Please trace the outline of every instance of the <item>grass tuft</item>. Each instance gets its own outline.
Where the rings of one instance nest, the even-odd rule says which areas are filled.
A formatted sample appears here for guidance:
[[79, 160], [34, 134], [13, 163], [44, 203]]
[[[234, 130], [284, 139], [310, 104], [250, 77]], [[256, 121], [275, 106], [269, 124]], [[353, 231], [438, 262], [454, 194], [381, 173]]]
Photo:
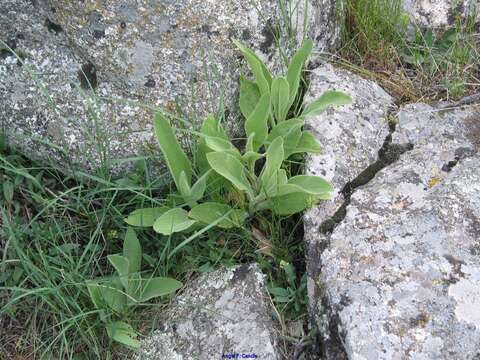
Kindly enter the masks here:
[[476, 12], [475, 8], [467, 18], [458, 15], [452, 28], [445, 31], [434, 31], [430, 29], [423, 29], [411, 23], [409, 17], [402, 9], [402, 0], [344, 0], [346, 14], [342, 29], [342, 46], [339, 53], [341, 59], [352, 67], [358, 67], [371, 72], [373, 77], [394, 93], [400, 101], [426, 101], [458, 99], [463, 96], [478, 92], [480, 85], [480, 36], [475, 26]]

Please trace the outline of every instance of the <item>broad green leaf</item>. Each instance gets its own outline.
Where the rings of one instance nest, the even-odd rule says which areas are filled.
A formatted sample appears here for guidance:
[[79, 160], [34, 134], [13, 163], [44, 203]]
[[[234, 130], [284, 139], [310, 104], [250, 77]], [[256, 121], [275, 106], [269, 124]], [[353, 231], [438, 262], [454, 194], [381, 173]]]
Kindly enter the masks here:
[[147, 279], [142, 279], [142, 288], [141, 292], [139, 296], [140, 301], [147, 301], [153, 298], [167, 295], [172, 293], [181, 288], [183, 285], [181, 282], [171, 278], [161, 277], [157, 277], [153, 278]]
[[126, 223], [132, 226], [143, 227], [151, 227], [157, 218], [161, 216], [164, 213], [170, 209], [164, 205], [160, 207], [148, 208], [138, 209], [133, 211], [129, 215], [125, 220]]
[[137, 334], [133, 328], [129, 324], [119, 321], [107, 323], [106, 328], [108, 336], [113, 340], [126, 346], [131, 348], [135, 348], [135, 349], [140, 347], [140, 343], [137, 339]]
[[271, 101], [277, 125], [285, 120], [290, 107], [289, 100], [289, 93], [290, 95], [289, 85], [288, 81], [283, 77], [278, 77], [273, 80], [271, 87]]
[[186, 173], [182, 170], [180, 174], [179, 181], [177, 185], [177, 187], [180, 193], [184, 199], [188, 198], [190, 194], [191, 189], [190, 188], [190, 182], [187, 177]]
[[292, 302], [292, 298], [290, 297], [286, 297], [276, 296], [273, 300], [277, 303], [287, 303]]
[[302, 135], [301, 129], [305, 122], [301, 119], [290, 119], [280, 123], [273, 127], [268, 136], [266, 142], [271, 143], [274, 139], [278, 137], [282, 137], [284, 141], [285, 159], [287, 159], [291, 154], [295, 152]]
[[126, 233], [123, 246], [123, 256], [128, 260], [129, 264], [128, 270], [128, 274], [138, 273], [141, 268], [142, 255], [142, 251], [140, 243], [138, 239], [134, 230], [129, 227]]
[[208, 136], [223, 138], [223, 139], [228, 140], [228, 136], [223, 128], [217, 119], [217, 118], [212, 115], [209, 115], [205, 120], [203, 123], [200, 131], [203, 135]]
[[234, 209], [232, 213], [230, 214], [229, 219], [234, 225], [235, 223], [235, 227], [241, 227], [245, 222], [248, 217], [249, 214], [245, 211], [240, 209]]
[[315, 196], [317, 198], [326, 199], [330, 199], [333, 191], [333, 187], [328, 181], [323, 178], [319, 176], [302, 175], [298, 175], [293, 177], [288, 180], [288, 184], [295, 185], [301, 188], [303, 192], [305, 192]]
[[279, 186], [277, 191], [275, 194], [275, 196], [280, 196], [289, 194], [294, 193], [304, 193], [310, 195], [311, 195], [304, 191], [299, 186], [291, 184], [288, 184], [288, 179], [287, 182]]
[[241, 226], [242, 223], [237, 223], [238, 214], [231, 216], [237, 212], [243, 212], [243, 210], [233, 209], [229, 206], [225, 204], [218, 203], [212, 202], [207, 202], [196, 206], [190, 211], [189, 216], [194, 219], [200, 222], [205, 224], [209, 224], [213, 223], [217, 221], [221, 218], [228, 214], [228, 216], [223, 219], [216, 225], [222, 228], [231, 228]]
[[254, 52], [247, 48], [239, 42], [235, 40], [232, 40], [235, 44], [243, 54], [250, 67], [251, 70], [254, 75], [257, 84], [260, 90], [260, 93], [263, 95], [270, 91], [270, 86], [272, 82], [272, 77], [270, 72], [266, 66], [263, 62]]
[[289, 296], [289, 294], [288, 290], [278, 287], [274, 287], [276, 288], [270, 288], [269, 291], [272, 295], [276, 296], [287, 297]]
[[196, 152], [196, 162], [202, 175], [210, 169], [208, 162], [206, 158], [206, 153], [213, 151], [206, 145], [205, 136], [210, 136], [224, 139], [228, 141], [228, 137], [225, 131], [217, 119], [214, 116], [210, 115], [204, 120], [200, 131], [202, 135], [198, 140]]
[[253, 143], [253, 151], [257, 151], [261, 146], [266, 138], [268, 134], [268, 121], [270, 110], [270, 98], [269, 94], [264, 94], [260, 99], [255, 109], [249, 117], [245, 122], [245, 131], [248, 138], [252, 134], [254, 134]]
[[310, 132], [306, 131], [304, 131], [301, 135], [300, 139], [293, 153], [312, 153], [317, 154], [321, 153], [321, 146], [318, 141]]
[[278, 172], [277, 177], [278, 175], [278, 183], [279, 185], [283, 185], [287, 184], [288, 180], [288, 178], [285, 170], [284, 169], [280, 169]]
[[89, 295], [92, 302], [97, 309], [101, 310], [104, 308], [103, 305], [103, 299], [100, 290], [100, 285], [95, 281], [88, 281], [86, 284]]
[[119, 255], [108, 255], [107, 258], [114, 268], [115, 268], [119, 275], [119, 278], [126, 292], [127, 290], [128, 292], [129, 284], [128, 286], [129, 280], [129, 262], [127, 258], [123, 256]]
[[191, 182], [192, 173], [193, 173], [190, 161], [180, 146], [175, 136], [168, 120], [161, 114], [157, 112], [154, 122], [154, 127], [156, 136], [168, 167], [178, 189], [179, 189], [181, 171], [184, 171], [186, 175], [189, 185]]
[[188, 212], [180, 208], [175, 208], [168, 211], [156, 220], [153, 226], [155, 232], [165, 235], [169, 235], [176, 232], [180, 232], [185, 230], [192, 226], [196, 222], [188, 218]]
[[240, 108], [241, 112], [245, 118], [248, 118], [255, 108], [261, 96], [260, 91], [258, 87], [255, 83], [250, 81], [242, 75], [240, 77]]
[[191, 189], [190, 200], [191, 201], [195, 202], [203, 198], [206, 188], [207, 179], [210, 174], [212, 171], [210, 168], [205, 174], [200, 177], [192, 187]]
[[108, 308], [114, 311], [119, 314], [123, 313], [125, 311], [127, 298], [122, 289], [122, 285], [119, 279], [114, 279], [109, 282], [98, 284], [98, 291], [100, 295], [102, 304], [102, 308]]
[[267, 150], [266, 155], [266, 161], [263, 169], [260, 175], [261, 186], [263, 191], [267, 195], [269, 196], [275, 192], [278, 185], [277, 177], [278, 171], [280, 168], [284, 159], [283, 141], [282, 137], [279, 136], [271, 143]]
[[294, 102], [298, 92], [302, 71], [304, 64], [310, 55], [313, 48], [313, 42], [309, 39], [304, 42], [299, 50], [295, 54], [292, 59], [287, 71], [287, 79], [289, 86], [290, 94], [289, 96], [288, 109], [292, 106]]
[[239, 158], [241, 156], [237, 148], [228, 140], [221, 138], [217, 137], [205, 136], [205, 139], [207, 147], [213, 151], [218, 152], [227, 152]]
[[238, 189], [244, 191], [251, 192], [251, 188], [246, 178], [245, 169], [243, 165], [238, 159], [233, 156], [229, 154], [216, 152], [212, 152], [207, 154], [207, 159], [212, 169], [219, 174], [228, 180]]
[[326, 91], [317, 99], [305, 107], [302, 113], [301, 118], [307, 118], [317, 116], [330, 107], [350, 104], [352, 101], [351, 97], [342, 92], [338, 91]]
[[312, 195], [301, 192], [294, 192], [282, 195], [274, 196], [270, 199], [271, 204], [271, 208], [273, 212], [279, 215], [291, 215], [302, 211], [310, 207], [314, 204], [314, 200], [312, 197]]

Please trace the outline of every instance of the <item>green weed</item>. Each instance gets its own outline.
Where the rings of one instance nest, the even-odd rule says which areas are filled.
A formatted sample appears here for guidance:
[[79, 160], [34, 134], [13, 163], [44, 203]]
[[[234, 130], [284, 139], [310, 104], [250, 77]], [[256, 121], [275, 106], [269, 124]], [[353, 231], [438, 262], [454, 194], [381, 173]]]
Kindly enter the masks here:
[[420, 99], [427, 100], [457, 98], [477, 90], [480, 85], [480, 43], [475, 28], [476, 10], [465, 19], [457, 15], [455, 25], [450, 29], [442, 33], [409, 25], [410, 21], [408, 15], [402, 12], [402, 2], [398, 0], [345, 0], [346, 17], [342, 30], [342, 45], [340, 56], [352, 64], [371, 71], [375, 74], [375, 78], [402, 100], [416, 101]]
[[[264, 193], [273, 179], [299, 179], [303, 151], [318, 149], [318, 144], [301, 129], [304, 121], [297, 118], [312, 115], [335, 103], [343, 103], [348, 99], [332, 92], [306, 109], [302, 109], [302, 67], [308, 54], [297, 57], [287, 77], [272, 78], [268, 88], [268, 112], [259, 120], [259, 102], [252, 95], [265, 90], [258, 71], [253, 81], [242, 78], [242, 111], [250, 121], [247, 130], [248, 139], [239, 140], [250, 149], [241, 156], [242, 167], [249, 169], [248, 186], [256, 186], [251, 199], [236, 186], [240, 183], [235, 178], [225, 189], [225, 176], [217, 176], [203, 186], [201, 178], [207, 173], [221, 175], [222, 171], [206, 159], [208, 170], [190, 173], [184, 162], [181, 171], [172, 171], [174, 183], [170, 183], [166, 174], [159, 174], [155, 158], [139, 158], [133, 171], [121, 178], [111, 177], [111, 166], [122, 160], [111, 160], [100, 128], [96, 126], [90, 138], [100, 155], [101, 167], [97, 173], [90, 174], [70, 169], [66, 172], [52, 164], [38, 164], [10, 150], [4, 136], [0, 137], [0, 335], [0, 357], [27, 356], [42, 359], [113, 359], [131, 356], [129, 350], [115, 343], [138, 346], [137, 338], [149, 333], [155, 315], [165, 306], [168, 299], [161, 298], [156, 301], [141, 297], [130, 285], [138, 282], [137, 274], [147, 280], [170, 277], [186, 282], [194, 273], [212, 271], [218, 267], [256, 261], [267, 274], [271, 288], [283, 288], [291, 295], [282, 299], [273, 294], [280, 318], [293, 319], [304, 317], [305, 311], [304, 265], [301, 224], [297, 217], [285, 216], [293, 211], [272, 213], [250, 205], [266, 203], [275, 195]], [[164, 210], [182, 206], [191, 209], [206, 203], [204, 199], [214, 202], [223, 202], [255, 215], [246, 222], [230, 217], [231, 213], [220, 211], [222, 216], [205, 219], [203, 210], [182, 221], [195, 221], [195, 233], [178, 233], [171, 231], [155, 232], [152, 227]], [[121, 265], [128, 262], [110, 254], [123, 253], [124, 236], [126, 231], [125, 214], [130, 214], [126, 221], [134, 226], [141, 225], [137, 233], [142, 255], [134, 260], [142, 266], [126, 272]], [[232, 141], [222, 141], [211, 133], [191, 130], [191, 124], [184, 120], [185, 126], [178, 130], [192, 136], [200, 135], [200, 143], [208, 154], [225, 150], [236, 156]], [[205, 126], [222, 134], [220, 121], [222, 114], [208, 119]], [[277, 151], [283, 150], [279, 166], [268, 167]], [[110, 290], [126, 304], [130, 301], [132, 306], [117, 307]], [[259, 137], [260, 129], [252, 114], [263, 125], [268, 126], [267, 133]], [[254, 56], [249, 62], [253, 69], [263, 65]], [[106, 100], [94, 97], [91, 113], [95, 113], [95, 103]], [[311, 204], [304, 201], [296, 212]], [[317, 200], [319, 193], [306, 196]], [[173, 156], [173, 164], [183, 163]], [[223, 222], [236, 226], [216, 226]], [[293, 182], [290, 187], [301, 193]], [[251, 54], [241, 46], [247, 57]], [[92, 114], [95, 125], [99, 121]], [[272, 173], [272, 177], [261, 174]]]
[[[318, 153], [321, 147], [310, 132], [302, 130], [304, 119], [320, 113], [329, 107], [347, 104], [352, 100], [342, 92], [328, 91], [297, 114], [292, 114], [299, 90], [303, 66], [313, 48], [313, 42], [308, 39], [292, 58], [286, 77], [280, 76], [274, 77], [255, 53], [237, 42], [252, 71], [255, 81], [240, 77], [240, 109], [245, 118], [245, 131], [247, 139], [243, 152], [234, 146], [218, 120], [212, 116], [207, 117], [200, 130], [195, 164], [190, 160], [177, 141], [168, 119], [160, 113], [156, 115], [154, 125], [160, 148], [179, 194], [172, 194], [167, 202], [174, 205], [135, 210], [126, 220], [131, 226], [152, 227], [156, 232], [166, 235], [186, 231], [198, 230], [180, 245], [183, 246], [213, 226], [228, 229], [242, 226], [248, 218], [262, 211], [268, 210], [278, 215], [288, 216], [302, 211], [321, 199], [329, 199], [333, 187], [321, 177], [303, 175], [291, 176], [289, 169], [284, 164], [292, 155], [306, 153]], [[209, 197], [204, 196], [207, 189], [211, 192]], [[170, 256], [181, 248], [177, 246]], [[195, 173], [198, 179], [192, 181]]]

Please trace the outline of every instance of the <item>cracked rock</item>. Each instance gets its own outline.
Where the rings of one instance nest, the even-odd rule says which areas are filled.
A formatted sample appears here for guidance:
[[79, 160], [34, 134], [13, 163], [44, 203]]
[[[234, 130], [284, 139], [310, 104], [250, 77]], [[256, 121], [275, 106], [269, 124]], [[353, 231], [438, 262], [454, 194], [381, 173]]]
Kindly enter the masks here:
[[144, 360], [221, 359], [223, 355], [235, 354], [252, 356], [256, 355], [258, 359], [281, 360], [279, 345], [278, 330], [271, 317], [272, 311], [264, 283], [264, 277], [257, 265], [242, 265], [232, 269], [222, 269], [203, 275], [195, 281], [179, 296], [162, 317], [158, 329], [149, 337], [143, 341], [140, 353], [135, 360]]
[[308, 248], [307, 257], [313, 261], [307, 261], [308, 283], [308, 291], [313, 314], [318, 312], [316, 300], [318, 288], [312, 279], [316, 279], [321, 269], [320, 263], [316, 261], [327, 244], [328, 237], [316, 230], [323, 224], [328, 224], [329, 219], [333, 227], [335, 222], [331, 219], [333, 215], [341, 213], [341, 208], [347, 199], [342, 190], [366, 168], [378, 160], [378, 153], [389, 134], [388, 114], [393, 105], [393, 98], [374, 82], [362, 78], [345, 70], [335, 68], [328, 63], [313, 70], [310, 75], [310, 87], [304, 99], [307, 104], [320, 96], [327, 90], [341, 90], [351, 96], [353, 101], [351, 105], [330, 109], [318, 116], [307, 120], [306, 127], [315, 135], [322, 145], [322, 154], [306, 157], [306, 173], [314, 175], [320, 175], [331, 181], [334, 187], [334, 200], [327, 202], [322, 202], [316, 207], [306, 212], [304, 217], [305, 231], [305, 238]]
[[[346, 216], [328, 236], [328, 245], [321, 254], [309, 254], [309, 262], [321, 269], [312, 280], [315, 293], [312, 297], [314, 316], [323, 333], [322, 343], [326, 359], [473, 359], [480, 356], [480, 291], [480, 158], [478, 151], [480, 140], [480, 107], [471, 107], [465, 110], [440, 111], [423, 104], [404, 106], [398, 114], [398, 125], [392, 136], [392, 144], [412, 144], [413, 148], [399, 156], [398, 161], [380, 170], [370, 182], [354, 191], [346, 208]], [[310, 238], [324, 238], [315, 227], [306, 227]], [[450, 164], [449, 171], [445, 171], [445, 164]]]
[[335, 90], [342, 91], [352, 97], [353, 104], [330, 109], [319, 115], [306, 121], [306, 126], [316, 137], [322, 145], [322, 154], [309, 156], [306, 161], [306, 172], [313, 175], [320, 175], [331, 181], [334, 187], [334, 201], [322, 204], [309, 212], [306, 216], [307, 221], [313, 226], [319, 224], [334, 214], [345, 200], [342, 191], [349, 181], [354, 179], [370, 164], [378, 160], [378, 152], [389, 133], [388, 114], [393, 105], [393, 98], [374, 82], [362, 78], [345, 70], [335, 68], [328, 63], [313, 70], [309, 76], [310, 86], [305, 96], [306, 104], [318, 98], [327, 90]]

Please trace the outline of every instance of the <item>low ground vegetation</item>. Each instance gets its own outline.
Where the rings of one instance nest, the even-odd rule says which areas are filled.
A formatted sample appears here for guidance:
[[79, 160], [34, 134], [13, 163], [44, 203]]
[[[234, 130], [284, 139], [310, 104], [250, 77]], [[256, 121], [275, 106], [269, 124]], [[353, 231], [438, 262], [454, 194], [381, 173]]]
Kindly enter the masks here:
[[475, 22], [478, 9], [474, 9], [466, 18], [456, 14], [454, 26], [447, 30], [435, 32], [431, 29], [423, 29], [411, 22], [409, 17], [402, 9], [402, 0], [344, 0], [346, 14], [342, 29], [342, 45], [336, 59], [345, 66], [356, 69], [363, 74], [368, 74], [397, 96], [400, 101], [424, 101], [453, 100], [478, 92], [480, 85], [480, 36], [478, 26]]
[[[296, 215], [316, 202], [331, 197], [332, 186], [321, 177], [301, 175], [303, 154], [307, 152], [318, 153], [321, 148], [313, 136], [303, 128], [305, 118], [320, 113], [328, 107], [349, 103], [349, 97], [339, 92], [328, 92], [307, 107], [302, 106], [303, 67], [312, 50], [312, 42], [307, 40], [293, 57], [285, 77], [272, 75], [263, 62], [249, 49], [237, 44], [252, 69], [253, 79], [241, 78], [240, 110], [245, 117], [245, 137], [239, 150], [229, 138], [218, 118], [210, 115], [199, 130], [187, 130], [193, 148], [191, 160], [176, 140], [174, 121], [166, 114], [158, 113], [154, 119], [156, 134], [169, 174], [158, 175], [160, 157], [138, 161], [133, 172], [124, 178], [113, 178], [107, 163], [94, 175], [76, 171], [68, 175], [53, 165], [46, 167], [12, 152], [3, 137], [0, 150], [2, 194], [0, 246], [2, 256], [0, 285], [1, 353], [6, 359], [13, 355], [50, 359], [101, 359], [118, 358], [139, 346], [140, 336], [148, 334], [152, 316], [168, 304], [170, 296], [195, 274], [226, 266], [256, 261], [268, 276], [268, 288], [277, 307], [277, 317], [285, 330], [288, 322], [303, 321], [306, 317], [306, 283], [301, 218]], [[304, 335], [303, 330], [293, 335], [290, 339]]]

